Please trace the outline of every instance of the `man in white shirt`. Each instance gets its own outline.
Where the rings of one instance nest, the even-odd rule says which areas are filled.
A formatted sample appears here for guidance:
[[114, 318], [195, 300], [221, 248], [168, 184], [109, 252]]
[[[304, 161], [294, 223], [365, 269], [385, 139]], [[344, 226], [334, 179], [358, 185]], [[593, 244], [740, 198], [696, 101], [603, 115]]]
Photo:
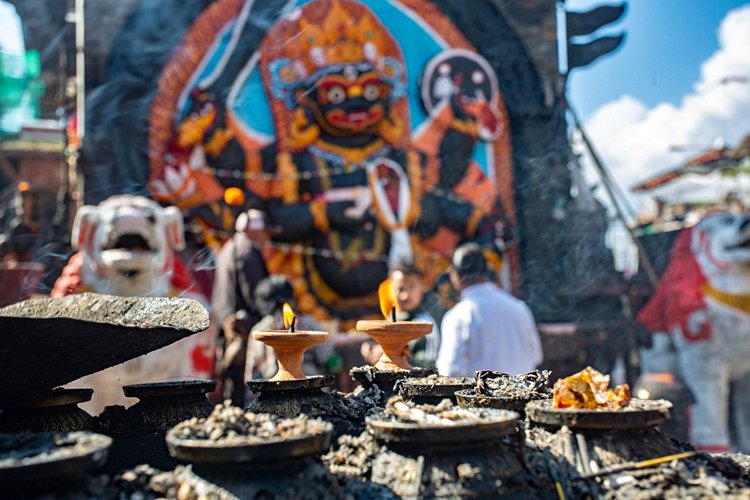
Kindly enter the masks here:
[[441, 340], [437, 363], [440, 375], [473, 377], [476, 371], [482, 369], [518, 374], [534, 370], [542, 360], [541, 343], [532, 313], [525, 303], [502, 290], [489, 279], [487, 262], [479, 246], [471, 243], [458, 248], [454, 254], [450, 280], [461, 294], [461, 300], [444, 316], [441, 327]]

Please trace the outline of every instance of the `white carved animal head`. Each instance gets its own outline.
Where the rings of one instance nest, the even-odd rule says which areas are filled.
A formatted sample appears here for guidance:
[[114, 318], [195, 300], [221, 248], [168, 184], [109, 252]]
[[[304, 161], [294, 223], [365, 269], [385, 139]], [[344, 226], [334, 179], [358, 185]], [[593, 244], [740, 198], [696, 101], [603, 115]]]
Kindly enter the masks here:
[[72, 246], [84, 254], [83, 282], [99, 293], [132, 296], [158, 296], [168, 294], [173, 265], [173, 252], [185, 248], [182, 212], [174, 207], [163, 208], [155, 202], [142, 196], [120, 195], [109, 198], [96, 206], [83, 206], [77, 211], [72, 232]]
[[750, 215], [737, 215], [727, 212], [721, 212], [707, 216], [693, 228], [691, 249], [704, 273], [710, 282], [726, 280], [728, 276], [732, 278], [739, 276], [747, 280], [745, 274], [750, 272]]

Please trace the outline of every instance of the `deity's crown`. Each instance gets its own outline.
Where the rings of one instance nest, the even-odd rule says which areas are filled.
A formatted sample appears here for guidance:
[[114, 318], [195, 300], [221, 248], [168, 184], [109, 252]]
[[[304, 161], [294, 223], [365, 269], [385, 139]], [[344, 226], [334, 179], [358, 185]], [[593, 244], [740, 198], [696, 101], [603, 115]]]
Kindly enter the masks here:
[[387, 53], [390, 35], [374, 16], [369, 9], [359, 4], [345, 0], [331, 0], [327, 9], [325, 5], [318, 5], [316, 10], [302, 8], [290, 13], [288, 20], [297, 23], [299, 35], [284, 41], [284, 50], [291, 59], [304, 66], [305, 71], [308, 75], [325, 66], [370, 61], [376, 68]]

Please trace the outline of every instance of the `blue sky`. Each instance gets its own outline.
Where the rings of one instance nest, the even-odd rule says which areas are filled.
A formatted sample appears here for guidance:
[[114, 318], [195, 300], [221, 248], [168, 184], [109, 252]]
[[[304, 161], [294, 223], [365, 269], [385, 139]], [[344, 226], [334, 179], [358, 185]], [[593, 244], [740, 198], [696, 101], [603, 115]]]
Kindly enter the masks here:
[[[633, 186], [668, 169], [683, 165], [686, 160], [722, 141], [729, 147], [735, 147], [750, 131], [750, 0], [630, 0], [624, 19], [606, 29], [605, 33], [626, 32], [627, 38], [622, 49], [589, 67], [574, 71], [569, 81], [569, 97], [583, 119], [589, 136], [616, 180], [637, 210], [649, 204], [648, 198], [656, 197], [668, 201], [717, 201], [731, 191], [750, 202], [750, 182], [718, 176], [689, 176], [642, 195], [629, 192]], [[602, 4], [605, 0], [567, 0], [567, 9], [581, 11]], [[591, 182], [598, 182], [584, 151], [584, 171]], [[719, 83], [730, 76], [735, 78], [723, 84]]]
[[[741, 0], [627, 0], [628, 9], [619, 22], [603, 29], [602, 33], [614, 33], [624, 29], [627, 37], [619, 51], [601, 59], [589, 67], [575, 70], [571, 75], [569, 83], [569, 96], [585, 122], [602, 105], [627, 93], [650, 107], [662, 102], [677, 104], [683, 96], [691, 91], [700, 74], [700, 66], [718, 47], [717, 31], [721, 21], [730, 10], [749, 3]], [[585, 11], [595, 6], [618, 1], [594, 0], [567, 0], [566, 9], [573, 11]]]

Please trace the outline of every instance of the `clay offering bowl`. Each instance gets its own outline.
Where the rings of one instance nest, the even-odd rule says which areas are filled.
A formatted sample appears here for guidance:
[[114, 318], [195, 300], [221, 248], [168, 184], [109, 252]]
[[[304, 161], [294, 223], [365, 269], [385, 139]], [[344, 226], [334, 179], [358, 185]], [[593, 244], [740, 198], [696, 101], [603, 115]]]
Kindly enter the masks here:
[[286, 330], [272, 330], [268, 331], [253, 331], [252, 335], [255, 340], [262, 342], [276, 351], [279, 370], [269, 381], [284, 381], [305, 379], [306, 377], [302, 369], [302, 357], [305, 351], [316, 345], [320, 344], [326, 341], [328, 337], [328, 332], [312, 331], [302, 331], [290, 332]]
[[431, 332], [434, 324], [428, 322], [396, 321], [376, 320], [362, 320], [357, 322], [356, 328], [374, 339], [383, 349], [383, 354], [375, 365], [376, 369], [383, 371], [411, 370], [412, 368], [407, 359], [408, 351], [407, 344], [411, 341], [419, 338]]
[[565, 425], [572, 429], [603, 430], [607, 431], [640, 429], [654, 427], [668, 421], [671, 417], [672, 403], [666, 400], [646, 400], [633, 398], [626, 407], [615, 410], [603, 409], [572, 409], [568, 408], [560, 409], [554, 408], [552, 399], [532, 401], [527, 404], [526, 411], [531, 421], [540, 424], [556, 427], [561, 427]]
[[[3, 498], [55, 498], [54, 492], [64, 484], [72, 483], [84, 477], [91, 471], [102, 465], [107, 459], [109, 449], [112, 443], [112, 437], [90, 432], [71, 432], [69, 433], [25, 433], [16, 435], [0, 434], [0, 488], [10, 495]], [[47, 494], [31, 495], [20, 494], [18, 490], [25, 493], [31, 490], [54, 489]]]

